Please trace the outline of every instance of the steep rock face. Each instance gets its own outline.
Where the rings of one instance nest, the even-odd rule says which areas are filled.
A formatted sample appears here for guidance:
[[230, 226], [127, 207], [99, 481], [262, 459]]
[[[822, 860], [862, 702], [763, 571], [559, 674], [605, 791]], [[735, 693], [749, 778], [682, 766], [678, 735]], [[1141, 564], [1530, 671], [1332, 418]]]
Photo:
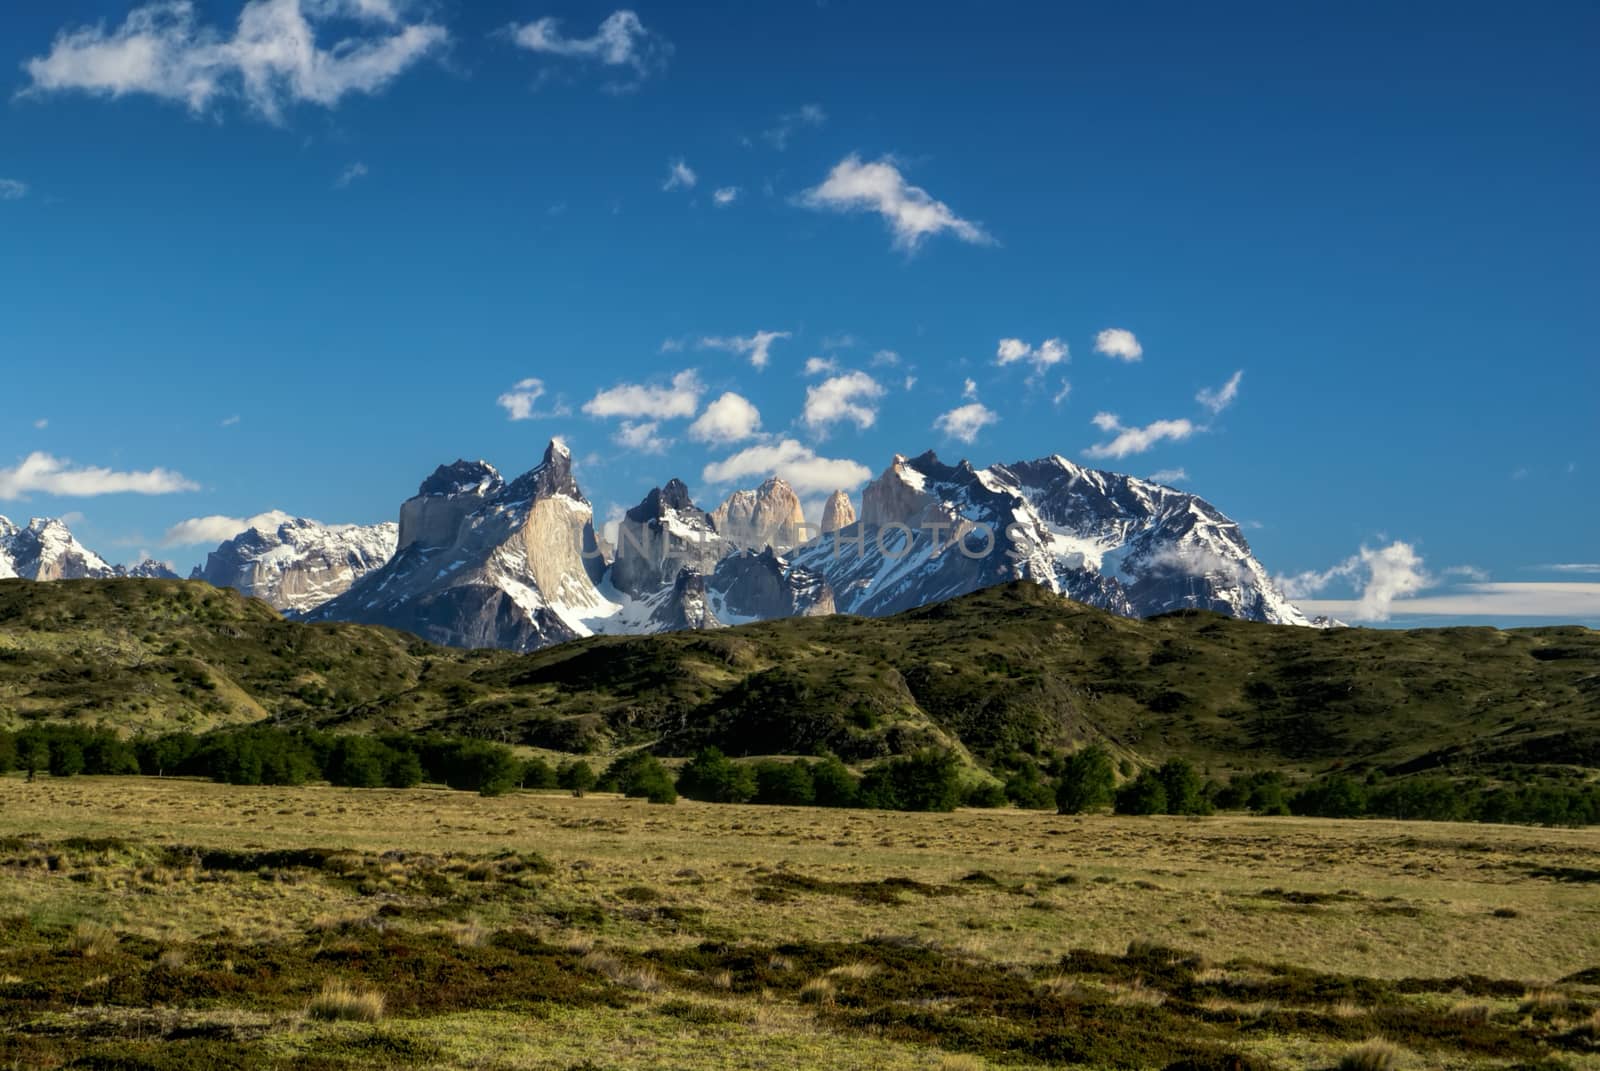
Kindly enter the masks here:
[[591, 508], [572, 474], [570, 454], [559, 441], [551, 441], [539, 466], [508, 484], [485, 462], [461, 462], [439, 469], [420, 486], [418, 494], [402, 506], [396, 554], [385, 566], [359, 579], [349, 591], [307, 615], [314, 620], [348, 620], [400, 627], [432, 641], [455, 646], [492, 646], [525, 651], [592, 632], [586, 620], [607, 617], [618, 609], [601, 595], [590, 578], [588, 555], [598, 553]]
[[805, 524], [800, 500], [789, 484], [782, 479], [774, 477], [766, 481], [755, 491], [744, 490], [733, 492], [711, 515], [715, 529], [732, 547], [759, 552], [769, 547], [782, 554], [801, 543]]
[[167, 563], [147, 558], [131, 566], [120, 566], [115, 567], [119, 575], [130, 578], [143, 579], [156, 579], [173, 580], [181, 578]]
[[619, 524], [610, 581], [618, 591], [637, 599], [675, 582], [683, 568], [705, 576], [729, 548], [709, 514], [694, 505], [683, 482], [675, 478], [662, 487], [651, 490], [640, 504], [627, 512]]
[[203, 580], [217, 587], [228, 587], [264, 601], [281, 611], [305, 613], [347, 591], [358, 579], [386, 564], [396, 550], [398, 527], [393, 521], [369, 526], [327, 525], [299, 517], [273, 526], [254, 527], [220, 544], [191, 575], [191, 579]]
[[842, 490], [836, 490], [826, 502], [821, 518], [820, 529], [821, 534], [826, 535], [855, 523], [857, 518], [849, 496]]
[[741, 551], [728, 555], [719, 562], [709, 582], [719, 619], [727, 622], [763, 620], [793, 616], [811, 616], [834, 613], [833, 594], [825, 578], [809, 570], [794, 566], [768, 548], [759, 552]]
[[451, 465], [441, 466], [420, 485], [417, 495], [401, 505], [396, 550], [418, 543], [431, 548], [446, 545], [455, 538], [464, 519], [504, 488], [504, 481], [494, 467], [483, 461], [470, 462], [459, 460]]

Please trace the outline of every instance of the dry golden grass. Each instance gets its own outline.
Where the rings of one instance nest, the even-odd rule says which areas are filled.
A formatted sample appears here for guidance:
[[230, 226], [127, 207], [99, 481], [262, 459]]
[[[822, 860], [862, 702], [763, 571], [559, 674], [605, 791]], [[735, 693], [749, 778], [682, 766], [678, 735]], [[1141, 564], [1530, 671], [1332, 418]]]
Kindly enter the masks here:
[[306, 1009], [307, 1017], [315, 1020], [336, 1021], [377, 1022], [384, 1017], [385, 997], [377, 991], [351, 985], [339, 979], [329, 979], [324, 982], [318, 995], [311, 1000]]
[[[236, 973], [207, 943], [304, 942], [337, 961], [386, 939], [413, 937], [486, 959], [505, 955], [505, 934], [560, 950], [567, 973], [581, 961], [585, 987], [610, 990], [619, 1009], [559, 1010], [547, 1024], [485, 1011], [414, 1019], [389, 981], [353, 994], [394, 1003], [382, 1026], [439, 1047], [438, 1067], [555, 1069], [579, 1066], [614, 1036], [636, 1040], [602, 1065], [640, 1071], [693, 1066], [709, 1052], [731, 1052], [722, 1067], [850, 1067], [979, 1069], [982, 1056], [945, 1057], [916, 1043], [844, 1031], [839, 1024], [892, 978], [866, 945], [820, 963], [807, 948], [877, 941], [959, 969], [995, 970], [1070, 1008], [1116, 1003], [1128, 1019], [1180, 1017], [1187, 1002], [1163, 991], [1165, 946], [1183, 950], [1199, 984], [1224, 992], [1196, 999], [1214, 1029], [1238, 1033], [1249, 1056], [1267, 1067], [1485, 1066], [1493, 1062], [1436, 1053], [1384, 1022], [1385, 1034], [1416, 1051], [1338, 1040], [1366, 1033], [1364, 1001], [1285, 998], [1267, 988], [1272, 963], [1374, 979], [1483, 977], [1522, 980], [1501, 997], [1471, 1000], [1452, 983], [1418, 1002], [1475, 1029], [1514, 1030], [1517, 1006], [1544, 1036], [1574, 1038], [1562, 1057], [1573, 1071], [1600, 1071], [1600, 1054], [1584, 1046], [1600, 987], [1576, 988], [1560, 980], [1600, 964], [1593, 884], [1538, 874], [1582, 874], [1600, 851], [1600, 832], [1447, 825], [1222, 817], [1204, 820], [1073, 818], [1011, 811], [921, 815], [704, 805], [657, 807], [606, 796], [517, 795], [496, 799], [443, 791], [247, 788], [151, 779], [0, 780], [0, 837], [27, 834], [0, 870], [0, 916], [23, 916], [75, 952], [74, 1002], [93, 1007], [118, 980], [116, 964], [137, 949], [187, 983]], [[209, 869], [161, 847], [175, 843], [211, 851], [336, 850], [323, 868]], [[286, 1066], [341, 1027], [306, 1006], [302, 1029], [251, 1020], [247, 1030]], [[687, 979], [666, 957], [708, 941], [757, 957], [759, 980], [708, 964]], [[1063, 969], [1063, 956], [1072, 950], [1152, 960], [1118, 979]], [[1345, 1021], [1323, 1039], [1284, 1036], [1277, 1024], [1302, 1011]], [[63, 850], [69, 837], [125, 838], [127, 850]], [[915, 1008], [935, 1019], [958, 1011], [936, 995]], [[294, 994], [291, 1011], [322, 981], [320, 966]], [[32, 981], [8, 961], [0, 986]], [[515, 853], [538, 853], [549, 865], [530, 869]], [[784, 874], [813, 883], [782, 891]]]
[[1399, 1048], [1380, 1038], [1372, 1038], [1348, 1050], [1342, 1057], [1339, 1064], [1340, 1071], [1394, 1071], [1399, 1066], [1402, 1054]]

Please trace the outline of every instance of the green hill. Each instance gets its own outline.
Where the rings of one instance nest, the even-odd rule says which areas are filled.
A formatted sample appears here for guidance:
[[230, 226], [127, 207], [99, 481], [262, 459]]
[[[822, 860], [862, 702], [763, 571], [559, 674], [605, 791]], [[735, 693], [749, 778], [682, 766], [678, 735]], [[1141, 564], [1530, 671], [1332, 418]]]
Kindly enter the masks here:
[[1244, 622], [1200, 612], [1131, 621], [1061, 599], [1028, 582], [1002, 586], [888, 619], [829, 617], [766, 622], [722, 631], [583, 640], [527, 655], [435, 648], [404, 634], [365, 626], [286, 623], [265, 606], [197, 582], [122, 581], [0, 582], [0, 724], [47, 718], [137, 729], [204, 728], [263, 719], [345, 730], [438, 729], [561, 750], [605, 750], [638, 744], [679, 756], [713, 743], [732, 755], [834, 752], [852, 763], [944, 744], [985, 765], [1016, 752], [1039, 755], [1098, 739], [1125, 757], [1154, 762], [1177, 754], [1216, 769], [1324, 769], [1335, 763], [1401, 770], [1510, 764], [1600, 767], [1600, 633], [1581, 628], [1317, 631]]

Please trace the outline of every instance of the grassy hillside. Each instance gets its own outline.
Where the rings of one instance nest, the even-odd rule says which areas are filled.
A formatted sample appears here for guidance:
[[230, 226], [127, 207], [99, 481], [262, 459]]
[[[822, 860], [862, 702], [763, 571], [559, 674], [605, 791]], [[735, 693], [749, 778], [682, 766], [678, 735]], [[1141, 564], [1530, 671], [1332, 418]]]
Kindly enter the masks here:
[[484, 662], [511, 656], [434, 648], [407, 634], [363, 626], [288, 623], [266, 604], [198, 582], [139, 580], [36, 582], [0, 580], [0, 729], [43, 718], [125, 730], [203, 730], [271, 718], [315, 721], [381, 698], [422, 689], [443, 706], [450, 684]]
[[1035, 755], [1097, 739], [1121, 755], [1151, 762], [1177, 754], [1216, 768], [1324, 769], [1336, 762], [1401, 770], [1505, 764], [1600, 766], [1600, 633], [1580, 628], [1315, 631], [1242, 622], [1200, 612], [1134, 622], [1060, 599], [1029, 583], [1000, 587], [889, 619], [830, 617], [769, 622], [717, 632], [585, 640], [524, 656], [436, 649], [403, 634], [368, 627], [286, 623], [260, 604], [192, 582], [116, 581], [37, 584], [0, 582], [0, 719], [73, 718], [128, 728], [202, 727], [271, 718], [338, 729], [445, 729], [567, 751], [645, 744], [675, 756], [712, 743], [733, 755], [833, 751], [852, 762], [944, 744], [985, 763], [1016, 751]]

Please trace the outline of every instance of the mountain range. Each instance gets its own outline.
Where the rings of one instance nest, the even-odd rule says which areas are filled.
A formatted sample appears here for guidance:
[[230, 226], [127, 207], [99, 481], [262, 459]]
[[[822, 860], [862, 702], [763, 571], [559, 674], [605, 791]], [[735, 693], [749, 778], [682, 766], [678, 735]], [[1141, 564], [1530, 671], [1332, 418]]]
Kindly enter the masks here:
[[[1183, 609], [1211, 610], [1241, 619], [1288, 625], [1316, 625], [1285, 598], [1252, 552], [1238, 524], [1196, 495], [1143, 479], [1082, 467], [1058, 455], [979, 468], [964, 460], [948, 466], [931, 451], [911, 459], [899, 454], [860, 495], [860, 509], [843, 490], [828, 498], [819, 525], [808, 524], [797, 493], [780, 477], [734, 493], [709, 510], [696, 505], [683, 481], [670, 479], [621, 516], [607, 539], [575, 477], [567, 448], [552, 440], [538, 466], [510, 481], [481, 459], [439, 466], [399, 508], [397, 521], [358, 527], [276, 516], [223, 542], [190, 577], [258, 597], [291, 617], [386, 625], [443, 645], [528, 651], [588, 635], [657, 633], [835, 613], [882, 617], [1017, 579], [1125, 617], [1146, 617]], [[25, 530], [0, 520], [0, 573], [47, 580], [157, 574], [154, 566], [113, 567], [80, 546], [60, 521], [36, 521]]]

